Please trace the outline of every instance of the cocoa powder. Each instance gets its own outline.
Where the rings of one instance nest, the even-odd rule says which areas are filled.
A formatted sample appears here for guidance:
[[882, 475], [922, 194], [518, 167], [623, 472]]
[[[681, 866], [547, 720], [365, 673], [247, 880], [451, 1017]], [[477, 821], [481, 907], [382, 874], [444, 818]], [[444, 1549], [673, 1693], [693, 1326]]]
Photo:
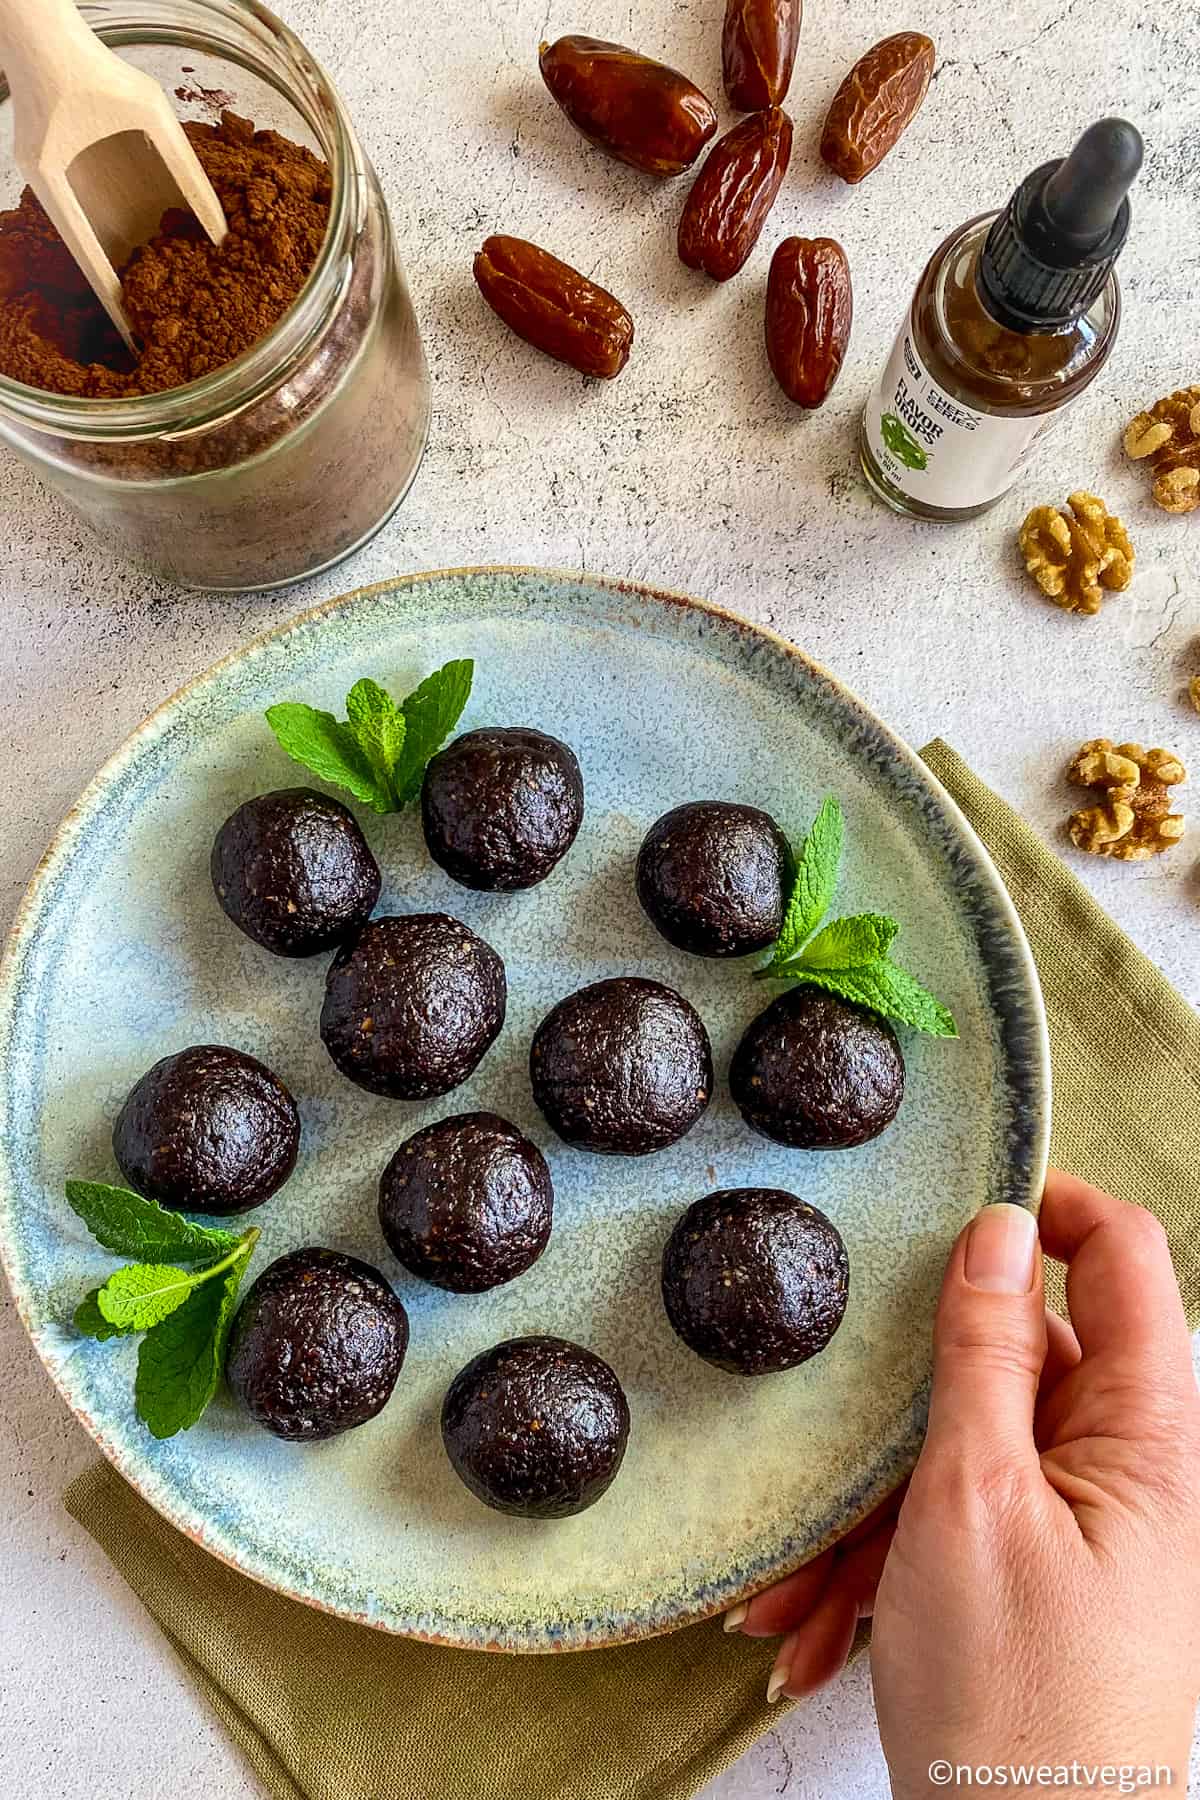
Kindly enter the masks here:
[[26, 188], [16, 209], [0, 214], [0, 373], [20, 383], [79, 398], [117, 399], [174, 389], [215, 371], [248, 350], [275, 326], [299, 293], [316, 259], [328, 225], [331, 194], [329, 169], [313, 152], [226, 110], [217, 125], [189, 122], [184, 126], [224, 208], [229, 233], [218, 248], [211, 243], [189, 211], [166, 212], [157, 236], [134, 252], [121, 274], [125, 308], [140, 349], [131, 357], [32, 192]]
[[[187, 125], [226, 210], [230, 232], [219, 251], [207, 244], [189, 215], [168, 215], [155, 239], [135, 253], [124, 273], [124, 293], [141, 345], [137, 360], [129, 358], [38, 207], [28, 197], [0, 222], [0, 374], [80, 400], [137, 400], [145, 415], [128, 429], [127, 408], [98, 406], [89, 417], [20, 425], [10, 436], [5, 393], [0, 393], [0, 436], [112, 544], [160, 575], [192, 587], [234, 589], [271, 586], [302, 577], [339, 559], [377, 530], [407, 488], [419, 462], [429, 420], [428, 380], [412, 303], [395, 261], [386, 210], [370, 166], [352, 161], [346, 203], [338, 212], [327, 167], [309, 151], [226, 111], [219, 125]], [[184, 384], [220, 368], [268, 333], [280, 336], [283, 316], [309, 274], [325, 237], [337, 232], [331, 267], [315, 288], [306, 330], [281, 347], [267, 378], [188, 398]]]

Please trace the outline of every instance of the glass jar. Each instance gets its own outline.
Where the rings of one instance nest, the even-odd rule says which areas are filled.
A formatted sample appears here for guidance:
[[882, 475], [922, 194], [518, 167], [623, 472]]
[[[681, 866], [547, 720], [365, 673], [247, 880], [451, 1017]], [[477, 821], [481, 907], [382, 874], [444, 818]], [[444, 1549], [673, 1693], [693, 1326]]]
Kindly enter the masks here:
[[215, 120], [225, 106], [312, 149], [331, 169], [332, 196], [327, 236], [296, 302], [270, 332], [236, 361], [186, 386], [135, 398], [79, 400], [0, 378], [0, 436], [115, 547], [148, 568], [187, 587], [236, 591], [276, 586], [318, 572], [352, 553], [381, 527], [407, 492], [425, 449], [430, 407], [428, 374], [414, 314], [378, 182], [329, 79], [295, 36], [259, 0], [82, 0], [81, 11], [103, 39], [177, 95], [182, 116]]

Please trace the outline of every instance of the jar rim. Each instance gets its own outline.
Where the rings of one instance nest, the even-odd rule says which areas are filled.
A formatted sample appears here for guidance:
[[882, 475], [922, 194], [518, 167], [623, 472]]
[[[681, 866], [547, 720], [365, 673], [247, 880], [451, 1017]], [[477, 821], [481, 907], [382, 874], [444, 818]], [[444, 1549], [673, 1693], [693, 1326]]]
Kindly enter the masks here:
[[[350, 119], [329, 75], [296, 34], [260, 0], [171, 0], [171, 6], [193, 16], [187, 27], [190, 46], [236, 62], [279, 89], [279, 71], [252, 59], [220, 33], [221, 22], [257, 25], [282, 51], [291, 71], [309, 90], [299, 98], [289, 88], [279, 90], [321, 137], [332, 180], [329, 224], [314, 264], [296, 298], [265, 335], [229, 363], [186, 384], [148, 394], [113, 398], [80, 398], [21, 383], [0, 374], [0, 414], [61, 436], [101, 440], [178, 435], [206, 426], [214, 418], [246, 406], [277, 383], [324, 325], [330, 302], [344, 284], [335, 278], [346, 240], [359, 228], [366, 168]], [[164, 22], [148, 16], [137, 0], [78, 0], [80, 10], [104, 41], [113, 46], [177, 41]], [[0, 77], [0, 100], [8, 97], [7, 81]]]

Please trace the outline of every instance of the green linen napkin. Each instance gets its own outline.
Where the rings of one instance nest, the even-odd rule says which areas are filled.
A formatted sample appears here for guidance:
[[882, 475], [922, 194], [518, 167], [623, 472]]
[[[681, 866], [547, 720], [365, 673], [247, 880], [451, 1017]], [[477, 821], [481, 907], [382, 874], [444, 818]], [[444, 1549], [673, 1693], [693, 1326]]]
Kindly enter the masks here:
[[[641, 1644], [580, 1654], [531, 1658], [473, 1654], [422, 1645], [337, 1619], [268, 1591], [220, 1563], [167, 1524], [103, 1462], [72, 1483], [64, 1499], [68, 1510], [90, 1531], [152, 1614], [272, 1792], [289, 1800], [684, 1800], [742, 1753], [776, 1714], [763, 1701], [774, 1646], [723, 1635], [715, 1621]], [[1200, 1132], [1200, 1019], [1092, 901], [1084, 887], [948, 747], [937, 741], [922, 754], [983, 838], [1019, 908], [1039, 969], [1049, 1017], [1055, 1077], [1054, 1160], [1064, 1167], [1156, 1212], [1168, 1231], [1190, 1323], [1200, 1323], [1200, 1197], [1194, 1173]]]

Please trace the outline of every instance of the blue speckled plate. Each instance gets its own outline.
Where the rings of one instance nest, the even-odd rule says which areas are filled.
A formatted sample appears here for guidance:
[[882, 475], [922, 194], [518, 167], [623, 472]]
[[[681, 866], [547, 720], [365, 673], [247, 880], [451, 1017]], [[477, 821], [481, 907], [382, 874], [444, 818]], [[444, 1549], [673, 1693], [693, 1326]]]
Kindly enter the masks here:
[[[925, 767], [847, 692], [785, 641], [699, 602], [594, 579], [520, 571], [464, 571], [387, 583], [305, 616], [216, 667], [161, 707], [102, 770], [65, 821], [25, 899], [0, 977], [0, 1245], [21, 1314], [58, 1388], [116, 1466], [169, 1520], [246, 1573], [302, 1599], [388, 1629], [463, 1646], [529, 1651], [580, 1648], [651, 1635], [720, 1609], [799, 1564], [856, 1520], [908, 1472], [923, 1429], [934, 1297], [950, 1240], [985, 1199], [1038, 1203], [1049, 1127], [1048, 1049], [1036, 976], [1014, 912], [980, 845]], [[574, 746], [586, 777], [587, 817], [572, 854], [549, 881], [524, 896], [481, 896], [456, 887], [427, 860], [417, 817], [362, 819], [385, 873], [383, 909], [453, 909], [504, 954], [511, 992], [506, 1030], [468, 1085], [438, 1102], [413, 1106], [366, 1095], [336, 1074], [316, 1035], [325, 962], [285, 963], [251, 944], [224, 919], [208, 885], [208, 850], [219, 823], [248, 795], [301, 780], [261, 720], [268, 702], [299, 697], [334, 708], [361, 674], [403, 690], [448, 656], [475, 656], [477, 680], [464, 725], [534, 723]], [[372, 1423], [322, 1445], [291, 1447], [258, 1430], [223, 1393], [193, 1431], [157, 1444], [132, 1413], [135, 1343], [83, 1341], [68, 1324], [75, 1301], [112, 1266], [60, 1197], [66, 1175], [113, 1178], [110, 1123], [132, 1081], [157, 1058], [195, 1041], [228, 1042], [266, 1059], [298, 1097], [305, 1129], [299, 1167], [286, 1188], [253, 1216], [264, 1232], [256, 1269], [290, 1247], [323, 1242], [382, 1266], [411, 1312], [412, 1348], [392, 1401]], [[635, 850], [652, 819], [682, 800], [717, 796], [762, 804], [799, 836], [827, 790], [840, 794], [849, 828], [839, 907], [885, 909], [903, 921], [902, 957], [955, 1010], [963, 1036], [951, 1044], [905, 1034], [909, 1089], [898, 1123], [872, 1146], [822, 1157], [776, 1148], [746, 1131], [725, 1092], [724, 1073], [741, 1030], [769, 997], [743, 964], [712, 964], [670, 950], [640, 913], [631, 888]], [[657, 1291], [660, 1250], [680, 1209], [710, 1188], [753, 1183], [788, 1187], [829, 1212], [848, 1241], [853, 1289], [845, 1322], [827, 1353], [794, 1373], [755, 1381], [726, 1376], [695, 1358], [670, 1333]], [[629, 1395], [634, 1423], [623, 1471], [605, 1498], [585, 1514], [552, 1524], [513, 1520], [482, 1508], [455, 1478], [439, 1444], [439, 1406], [450, 1377], [474, 1354], [504, 1337], [547, 1329], [592, 1347], [613, 1363]], [[555, 1142], [532, 1105], [525, 1067], [531, 1031], [552, 1002], [587, 981], [632, 971], [674, 984], [700, 1009], [713, 1038], [719, 1095], [693, 1134], [664, 1154], [629, 1160], [590, 1157]], [[550, 1248], [525, 1278], [483, 1297], [453, 1297], [400, 1271], [377, 1231], [376, 1180], [400, 1139], [431, 1119], [478, 1106], [509, 1115], [548, 1151], [557, 1194]]]

